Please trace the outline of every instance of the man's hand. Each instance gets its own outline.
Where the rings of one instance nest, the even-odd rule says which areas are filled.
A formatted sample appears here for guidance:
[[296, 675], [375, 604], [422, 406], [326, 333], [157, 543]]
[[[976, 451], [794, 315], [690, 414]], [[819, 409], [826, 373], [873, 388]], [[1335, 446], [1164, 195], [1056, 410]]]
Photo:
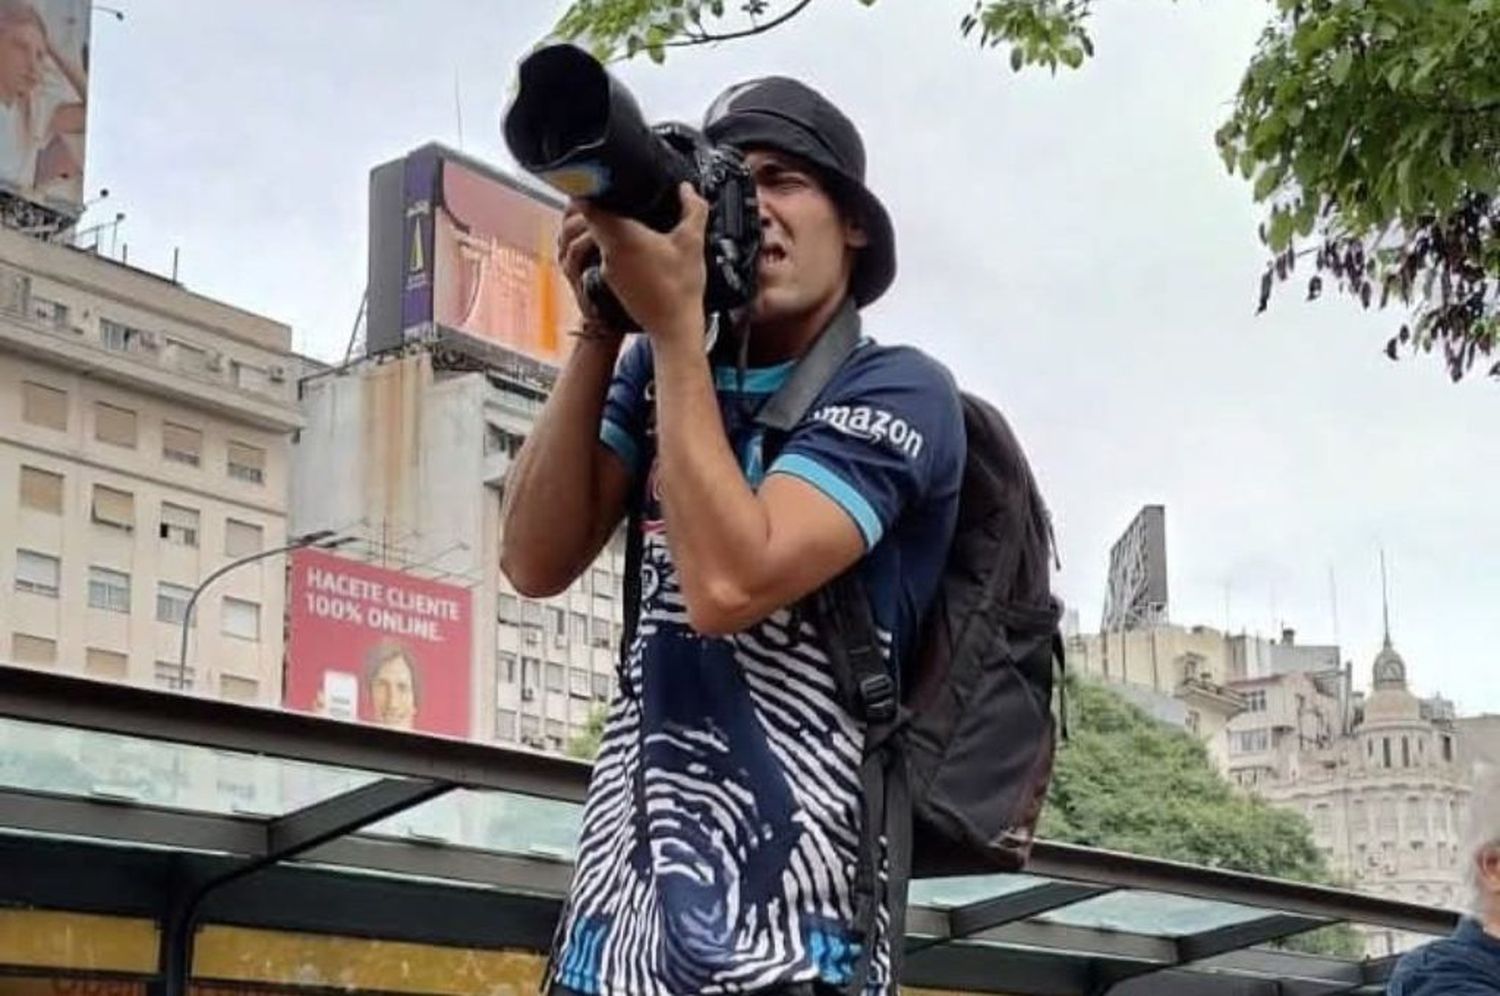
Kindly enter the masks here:
[[600, 251], [604, 278], [627, 312], [657, 343], [678, 345], [686, 341], [698, 349], [704, 336], [703, 300], [706, 288], [705, 235], [708, 205], [685, 181], [679, 189], [682, 206], [682, 218], [672, 232], [660, 233], [644, 225], [584, 203], [579, 208]]

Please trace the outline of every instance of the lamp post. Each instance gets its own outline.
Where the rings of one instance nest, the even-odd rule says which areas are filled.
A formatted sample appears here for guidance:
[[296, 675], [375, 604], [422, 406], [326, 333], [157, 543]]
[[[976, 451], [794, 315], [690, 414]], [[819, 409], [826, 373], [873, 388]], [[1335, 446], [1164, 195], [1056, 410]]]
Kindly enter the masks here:
[[324, 529], [302, 534], [286, 544], [239, 558], [216, 569], [201, 581], [193, 591], [187, 603], [181, 627], [181, 638], [179, 662], [179, 679], [180, 687], [186, 684], [186, 663], [190, 630], [197, 601], [202, 592], [214, 581], [238, 567], [273, 556], [309, 546], [317, 545], [325, 549], [332, 549], [352, 541], [355, 537], [340, 537], [335, 539], [336, 531]]

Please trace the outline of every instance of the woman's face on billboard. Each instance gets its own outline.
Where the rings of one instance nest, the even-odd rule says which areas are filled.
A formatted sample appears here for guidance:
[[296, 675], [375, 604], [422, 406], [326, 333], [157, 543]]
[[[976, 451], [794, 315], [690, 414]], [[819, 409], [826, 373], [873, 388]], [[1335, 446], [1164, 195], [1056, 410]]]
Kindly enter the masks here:
[[394, 656], [381, 663], [372, 676], [370, 689], [371, 701], [375, 721], [382, 725], [406, 729], [413, 729], [416, 710], [416, 694], [414, 677], [411, 664], [403, 656]]

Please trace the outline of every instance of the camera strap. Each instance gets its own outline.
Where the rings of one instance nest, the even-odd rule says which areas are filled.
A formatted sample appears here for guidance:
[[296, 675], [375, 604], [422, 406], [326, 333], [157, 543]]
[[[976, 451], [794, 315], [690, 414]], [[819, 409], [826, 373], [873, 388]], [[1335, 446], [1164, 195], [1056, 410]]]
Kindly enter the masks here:
[[760, 409], [755, 420], [763, 428], [785, 434], [793, 431], [816, 399], [858, 344], [861, 331], [861, 319], [852, 299], [846, 299], [830, 323], [794, 367], [781, 387]]

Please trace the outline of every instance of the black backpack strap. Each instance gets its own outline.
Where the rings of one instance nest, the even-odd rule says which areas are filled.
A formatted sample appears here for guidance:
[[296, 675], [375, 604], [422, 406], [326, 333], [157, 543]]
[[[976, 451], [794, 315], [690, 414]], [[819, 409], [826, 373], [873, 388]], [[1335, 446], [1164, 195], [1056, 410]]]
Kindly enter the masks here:
[[631, 499], [625, 525], [627, 531], [624, 570], [622, 582], [622, 628], [616, 663], [617, 680], [622, 691], [628, 697], [635, 697], [635, 690], [630, 684], [628, 668], [629, 653], [637, 633], [642, 604], [642, 582], [641, 577], [644, 555], [641, 505], [639, 500]]

